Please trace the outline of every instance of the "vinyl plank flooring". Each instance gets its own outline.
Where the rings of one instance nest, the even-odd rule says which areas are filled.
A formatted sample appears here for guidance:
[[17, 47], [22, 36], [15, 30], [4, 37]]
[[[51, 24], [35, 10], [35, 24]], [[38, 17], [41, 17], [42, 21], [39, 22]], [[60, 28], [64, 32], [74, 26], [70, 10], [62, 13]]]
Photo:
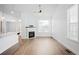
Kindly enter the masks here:
[[[73, 53], [66, 48], [54, 39], [52, 38], [45, 38], [41, 37], [43, 38], [39, 37], [41, 38], [31, 39], [27, 40], [29, 39], [23, 39], [22, 42], [24, 44], [20, 45], [19, 43], [16, 45], [15, 45], [3, 53], [1, 54], [4, 55], [74, 55], [74, 53]], [[18, 45], [19, 45], [19, 46], [18, 47]], [[16, 50], [16, 51], [15, 52], [15, 50]]]
[[26, 39], [27, 43], [26, 41], [23, 46], [20, 47], [18, 51], [16, 51], [15, 55], [69, 55], [74, 53], [68, 53], [65, 49], [67, 48], [64, 47], [59, 43], [55, 40], [50, 38], [39, 38], [35, 39], [32, 39], [27, 41]]

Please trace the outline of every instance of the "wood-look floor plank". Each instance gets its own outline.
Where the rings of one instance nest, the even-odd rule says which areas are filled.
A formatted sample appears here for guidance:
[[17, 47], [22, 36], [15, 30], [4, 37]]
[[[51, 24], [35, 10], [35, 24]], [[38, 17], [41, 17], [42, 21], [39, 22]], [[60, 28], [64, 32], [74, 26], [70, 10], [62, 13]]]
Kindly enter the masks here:
[[66, 48], [64, 47], [59, 43], [55, 40], [50, 38], [35, 38], [37, 39], [25, 40], [24, 39], [24, 43], [21, 47], [20, 45], [19, 49], [13, 54], [18, 55], [69, 55], [71, 54], [65, 51]]
[[2, 53], [1, 55], [74, 55], [74, 53], [73, 53], [66, 48], [58, 42], [53, 38], [47, 37], [48, 38], [39, 37], [35, 39], [23, 39], [22, 42], [20, 42], [17, 44], [13, 46], [7, 50]]

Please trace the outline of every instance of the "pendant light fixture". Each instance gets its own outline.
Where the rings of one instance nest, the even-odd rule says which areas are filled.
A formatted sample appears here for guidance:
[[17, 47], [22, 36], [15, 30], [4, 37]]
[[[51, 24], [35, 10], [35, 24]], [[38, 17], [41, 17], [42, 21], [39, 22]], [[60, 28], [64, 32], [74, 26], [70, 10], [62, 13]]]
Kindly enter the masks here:
[[39, 9], [38, 13], [42, 13], [41, 5], [37, 6], [39, 7]]
[[43, 7], [39, 4], [37, 7], [38, 9], [33, 12], [36, 13], [42, 13], [43, 12], [41, 7]]

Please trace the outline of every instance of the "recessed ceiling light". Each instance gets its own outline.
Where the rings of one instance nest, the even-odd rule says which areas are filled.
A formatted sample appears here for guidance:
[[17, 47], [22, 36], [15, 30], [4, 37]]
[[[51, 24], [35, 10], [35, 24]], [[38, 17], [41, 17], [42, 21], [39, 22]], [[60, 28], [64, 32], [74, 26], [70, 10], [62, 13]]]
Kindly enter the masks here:
[[18, 21], [21, 22], [23, 20], [19, 19]]
[[14, 14], [14, 11], [11, 11], [11, 14]]

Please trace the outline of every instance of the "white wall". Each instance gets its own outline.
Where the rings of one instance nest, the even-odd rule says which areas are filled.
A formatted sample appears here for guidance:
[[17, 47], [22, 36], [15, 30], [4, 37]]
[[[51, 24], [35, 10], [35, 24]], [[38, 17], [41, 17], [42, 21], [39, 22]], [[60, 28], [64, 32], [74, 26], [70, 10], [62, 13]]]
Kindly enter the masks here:
[[53, 15], [52, 24], [52, 37], [53, 37], [62, 44], [76, 54], [79, 54], [79, 43], [71, 40], [67, 39], [67, 6], [59, 6], [57, 10], [56, 9], [56, 13]]

